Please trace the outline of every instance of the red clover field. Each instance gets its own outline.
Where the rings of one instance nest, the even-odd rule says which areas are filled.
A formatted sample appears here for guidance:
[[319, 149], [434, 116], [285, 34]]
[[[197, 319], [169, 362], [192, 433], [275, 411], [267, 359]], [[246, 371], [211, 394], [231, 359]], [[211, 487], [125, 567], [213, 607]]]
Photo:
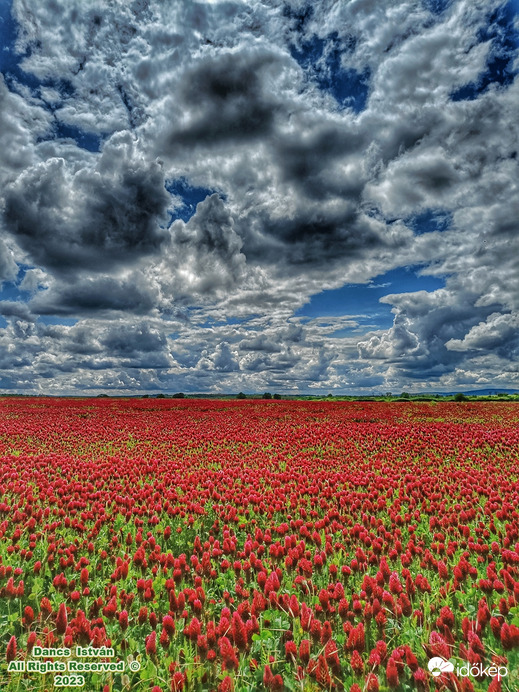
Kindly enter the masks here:
[[187, 399], [66, 399], [16, 397], [0, 399], [0, 691], [7, 692], [39, 691], [78, 687], [87, 692], [112, 692], [343, 690], [350, 692], [518, 691], [519, 679], [519, 408], [514, 402], [350, 402]]

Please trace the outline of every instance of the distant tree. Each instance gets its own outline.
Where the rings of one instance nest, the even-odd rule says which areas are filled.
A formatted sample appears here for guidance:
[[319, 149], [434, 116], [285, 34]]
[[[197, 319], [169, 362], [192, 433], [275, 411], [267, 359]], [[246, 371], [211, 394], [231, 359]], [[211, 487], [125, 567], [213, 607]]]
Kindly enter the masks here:
[[272, 399], [272, 394], [270, 392], [266, 392], [262, 395], [262, 399]]
[[149, 398], [149, 394], [143, 394], [141, 398]]
[[408, 399], [410, 398], [410, 394], [407, 392], [403, 392], [400, 394], [400, 398], [404, 399]]
[[163, 393], [158, 393], [156, 396], [157, 399], [163, 399], [165, 398], [165, 394]]
[[385, 395], [386, 397], [390, 397], [392, 396], [392, 392], [390, 391], [386, 392]]
[[273, 396], [273, 399], [279, 400], [281, 399], [281, 395], [277, 393], [276, 392]]
[[454, 401], [459, 402], [467, 401], [467, 398], [463, 393], [459, 392], [457, 393], [456, 393], [454, 397]]
[[243, 392], [239, 392], [237, 395], [236, 399], [245, 399], [247, 398], [245, 394]]
[[102, 393], [97, 395], [97, 398], [108, 398], [108, 395], [106, 393]]
[[176, 392], [173, 396], [172, 394], [172, 398], [178, 399], [182, 399], [185, 398], [185, 394], [181, 392], [177, 393]]

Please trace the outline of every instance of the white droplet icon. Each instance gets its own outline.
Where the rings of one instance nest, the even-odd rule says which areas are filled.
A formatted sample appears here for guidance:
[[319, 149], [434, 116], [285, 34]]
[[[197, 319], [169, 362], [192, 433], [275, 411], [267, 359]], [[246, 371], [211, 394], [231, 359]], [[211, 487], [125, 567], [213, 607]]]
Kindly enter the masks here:
[[454, 670], [454, 664], [440, 657], [435, 657], [430, 659], [428, 663], [428, 668], [431, 673], [434, 677], [437, 677], [443, 673], [452, 673]]

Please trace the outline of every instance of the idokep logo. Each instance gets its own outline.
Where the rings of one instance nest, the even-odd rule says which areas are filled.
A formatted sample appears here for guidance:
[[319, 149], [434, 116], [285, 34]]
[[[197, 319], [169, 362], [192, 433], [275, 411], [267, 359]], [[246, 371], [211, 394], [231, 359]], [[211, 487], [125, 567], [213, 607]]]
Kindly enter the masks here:
[[434, 677], [437, 677], [443, 673], [452, 673], [454, 670], [454, 664], [440, 657], [435, 657], [430, 659], [428, 663], [428, 668], [431, 673]]
[[480, 663], [473, 665], [467, 664], [455, 667], [453, 663], [440, 657], [434, 657], [428, 661], [428, 669], [435, 678], [444, 673], [451, 673], [455, 672], [458, 677], [480, 677], [485, 676], [493, 678], [497, 677], [498, 682], [508, 675], [508, 669], [504, 666], [492, 665], [485, 667]]

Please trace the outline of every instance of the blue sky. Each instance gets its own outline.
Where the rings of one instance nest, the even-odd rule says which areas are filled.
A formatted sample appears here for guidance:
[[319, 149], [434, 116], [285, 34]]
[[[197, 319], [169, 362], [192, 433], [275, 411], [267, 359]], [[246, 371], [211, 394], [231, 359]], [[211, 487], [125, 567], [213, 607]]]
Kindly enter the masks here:
[[519, 25], [517, 0], [383, 0], [379, 3], [310, 4], [296, 0], [273, 6], [239, 0], [162, 3], [157, 0], [116, 1], [110, 4], [0, 0], [0, 377], [6, 391], [60, 394], [93, 393], [278, 391], [288, 393], [374, 393], [382, 391], [442, 391], [519, 387], [519, 271], [516, 248], [519, 190], [517, 185]]
[[368, 284], [347, 284], [339, 288], [322, 292], [311, 297], [309, 302], [296, 311], [296, 315], [311, 318], [334, 316], [350, 315], [383, 328], [391, 327], [393, 320], [390, 305], [379, 302], [381, 298], [394, 292], [401, 293], [411, 293], [419, 291], [432, 291], [444, 287], [444, 282], [441, 278], [434, 276], [420, 276], [418, 267], [406, 267], [392, 270], [375, 277]]

